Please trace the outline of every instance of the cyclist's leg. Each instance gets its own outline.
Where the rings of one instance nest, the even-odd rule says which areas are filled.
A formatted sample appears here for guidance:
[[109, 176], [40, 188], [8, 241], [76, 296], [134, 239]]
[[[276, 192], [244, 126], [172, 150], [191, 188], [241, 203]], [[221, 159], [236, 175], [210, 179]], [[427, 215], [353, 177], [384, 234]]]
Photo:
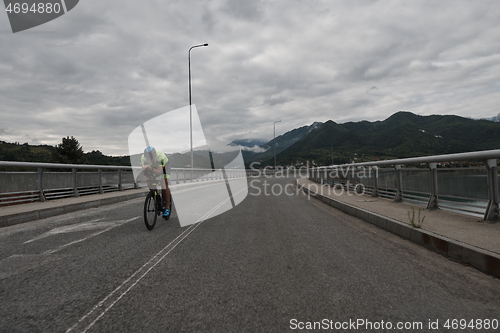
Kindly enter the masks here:
[[170, 177], [170, 169], [171, 171], [170, 162], [169, 160], [163, 167], [163, 177], [162, 177], [164, 181], [162, 184], [162, 190], [163, 197], [165, 201], [165, 208], [169, 210], [171, 210], [170, 204], [171, 200], [171, 195], [168, 182], [168, 178]]
[[162, 192], [165, 203], [165, 208], [170, 210], [171, 209], [170, 204], [170, 197], [171, 195], [170, 190], [168, 184], [168, 179], [166, 178], [164, 178], [164, 183], [162, 187]]

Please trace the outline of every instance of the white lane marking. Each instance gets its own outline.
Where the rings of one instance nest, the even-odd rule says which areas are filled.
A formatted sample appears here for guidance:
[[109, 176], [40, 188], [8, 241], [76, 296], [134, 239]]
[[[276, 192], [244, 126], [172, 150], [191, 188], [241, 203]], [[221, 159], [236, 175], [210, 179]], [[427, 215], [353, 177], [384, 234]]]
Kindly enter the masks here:
[[23, 243], [25, 244], [57, 234], [64, 233], [74, 232], [86, 230], [91, 230], [93, 229], [107, 227], [107, 225], [102, 223], [95, 223], [103, 219], [94, 220], [84, 223], [79, 223], [67, 226], [58, 227], [51, 230], [34, 238]]
[[[140, 268], [136, 271], [119, 286], [98, 303], [75, 324], [66, 331], [66, 333], [73, 331], [80, 326], [84, 326], [83, 321], [92, 321], [80, 332], [86, 332], [107, 312], [137, 284], [141, 280], [175, 248], [179, 244], [200, 225], [204, 220], [227, 202], [229, 201], [229, 198], [224, 200], [204, 215], [194, 224], [189, 227], [155, 255]], [[111, 297], [121, 289], [126, 289], [118, 295]], [[99, 308], [104, 308], [98, 313], [95, 311]], [[133, 280], [136, 275], [138, 277]]]
[[67, 247], [81, 242], [87, 240], [100, 234], [108, 231], [120, 225], [136, 220], [140, 218], [140, 216], [138, 216], [127, 220], [123, 220], [107, 223], [104, 225], [108, 227], [107, 228], [87, 236], [81, 239], [73, 241], [69, 243], [60, 246], [55, 249], [49, 250], [42, 253], [44, 254], [52, 254], [63, 249]]
[[[205, 219], [207, 219], [211, 218], [211, 215], [215, 213], [217, 209], [218, 209], [221, 207], [227, 202], [231, 200], [231, 198], [229, 198], [223, 201], [223, 202], [206, 214], [204, 215], [205, 217]], [[233, 197], [233, 198], [239, 194], [249, 189], [245, 188], [237, 192], [232, 195]], [[216, 216], [220, 214], [217, 214], [213, 216]], [[232, 208], [234, 208], [233, 206]]]

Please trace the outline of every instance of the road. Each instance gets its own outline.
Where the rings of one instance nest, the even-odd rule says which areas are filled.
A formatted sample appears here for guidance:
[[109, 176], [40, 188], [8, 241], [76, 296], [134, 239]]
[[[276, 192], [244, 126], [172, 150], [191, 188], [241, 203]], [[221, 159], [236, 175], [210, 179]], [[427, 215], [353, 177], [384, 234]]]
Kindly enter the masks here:
[[[181, 227], [175, 215], [168, 221], [159, 220], [153, 231], [147, 231], [142, 220], [143, 199], [136, 200], [0, 229], [0, 332], [282, 332], [317, 326], [335, 331], [353, 331], [353, 322], [360, 324], [357, 331], [380, 332], [390, 324], [394, 333], [398, 324], [416, 329], [407, 331], [446, 332], [459, 331], [443, 327], [447, 319], [485, 320], [500, 319], [500, 280], [445, 258], [294, 191], [290, 185], [292, 178], [276, 179], [252, 179], [247, 198], [233, 209], [197, 224]], [[468, 328], [460, 332], [495, 332], [494, 330]], [[438, 329], [428, 329], [429, 323], [437, 323]], [[274, 195], [281, 189], [286, 189], [288, 194]]]

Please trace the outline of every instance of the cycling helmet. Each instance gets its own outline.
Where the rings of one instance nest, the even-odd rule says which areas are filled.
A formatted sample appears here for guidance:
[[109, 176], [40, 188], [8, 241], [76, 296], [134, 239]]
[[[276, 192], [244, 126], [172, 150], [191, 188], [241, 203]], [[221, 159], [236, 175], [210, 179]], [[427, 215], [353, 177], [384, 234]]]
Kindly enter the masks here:
[[157, 154], [156, 155], [156, 151], [154, 147], [149, 146], [144, 149], [144, 155], [147, 159], [151, 161], [155, 159]]

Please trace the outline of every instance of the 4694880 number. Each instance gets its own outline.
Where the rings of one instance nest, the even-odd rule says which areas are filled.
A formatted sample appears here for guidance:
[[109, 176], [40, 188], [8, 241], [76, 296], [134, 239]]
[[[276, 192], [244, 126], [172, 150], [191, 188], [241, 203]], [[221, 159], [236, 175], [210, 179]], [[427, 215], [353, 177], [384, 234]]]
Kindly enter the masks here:
[[56, 13], [56, 14], [61, 12], [61, 5], [58, 3], [53, 4], [51, 3], [34, 3], [30, 7], [28, 3], [9, 3], [6, 8], [6, 12], [11, 13], [16, 13], [14, 14], [23, 13], [23, 14], [30, 13], [35, 13], [39, 14], [48, 13], [46, 14]]

